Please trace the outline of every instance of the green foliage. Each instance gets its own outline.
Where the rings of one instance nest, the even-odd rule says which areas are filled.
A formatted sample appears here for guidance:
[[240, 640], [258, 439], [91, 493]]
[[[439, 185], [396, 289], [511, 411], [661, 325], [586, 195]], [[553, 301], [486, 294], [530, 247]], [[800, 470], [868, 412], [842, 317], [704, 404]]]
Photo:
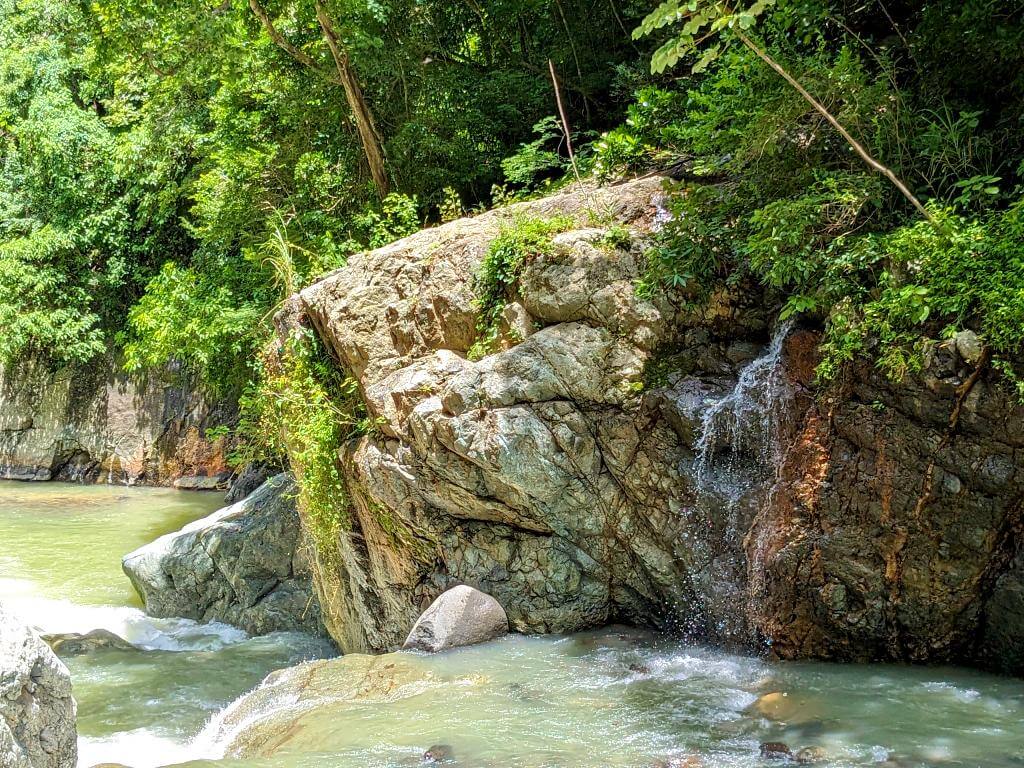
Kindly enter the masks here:
[[[672, 110], [653, 111], [650, 89], [630, 115], [653, 114], [649, 126], [636, 119], [609, 134], [597, 155], [602, 176], [611, 177], [669, 158], [685, 158], [691, 178], [713, 173], [715, 184], [681, 184], [666, 205], [669, 217], [656, 237], [639, 291], [678, 290], [691, 299], [749, 276], [762, 281], [784, 317], [799, 315], [826, 327], [821, 379], [833, 379], [853, 360], [867, 358], [897, 379], [920, 365], [927, 340], [972, 327], [990, 349], [995, 366], [1012, 378], [1024, 352], [1024, 318], [1019, 315], [1024, 234], [1019, 226], [1024, 148], [1024, 80], [1012, 66], [1024, 66], [1024, 24], [996, 14], [988, 4], [942, 2], [901, 9], [895, 39], [891, 22], [839, 4], [811, 0], [774, 6], [714, 4], [664, 2], [644, 23], [641, 32], [672, 29], [656, 69], [715, 41], [722, 43], [700, 75], [683, 78], [681, 90], [663, 89]], [[929, 208], [936, 224], [908, 222], [907, 205], [886, 182], [864, 165], [801, 96], [747, 48], [725, 44], [739, 33], [754, 35], [752, 19], [740, 20], [741, 9], [759, 12], [757, 41], [884, 162], [933, 198]], [[999, 95], [978, 64], [948, 57], [953, 19], [971, 50], [1006, 77], [1007, 88]]]
[[[169, 2], [113, 0], [80, 3], [67, 0], [0, 0], [0, 315], [5, 320], [4, 360], [27, 351], [45, 352], [58, 363], [86, 359], [123, 340], [134, 367], [154, 365], [164, 353], [204, 374], [242, 373], [257, 341], [238, 337], [242, 317], [264, 316], [280, 298], [271, 284], [279, 273], [267, 248], [282, 233], [295, 263], [294, 286], [342, 264], [350, 253], [384, 244], [418, 229], [427, 210], [447, 218], [489, 201], [490, 186], [501, 179], [503, 158], [523, 185], [557, 171], [552, 123], [542, 121], [555, 110], [546, 62], [565, 74], [565, 100], [575, 125], [605, 127], [618, 118], [619, 104], [609, 97], [618, 69], [636, 55], [620, 24], [635, 20], [630, 10], [566, 0], [558, 5], [487, 0], [471, 6], [439, 2], [324, 0], [378, 124], [395, 195], [377, 200], [348, 104], [311, 3], [265, 0], [262, 4], [279, 31], [313, 63], [301, 63], [273, 42], [248, 3]], [[208, 319], [222, 309], [231, 315], [178, 351], [193, 313]], [[148, 288], [153, 294], [133, 313], [128, 312]], [[170, 261], [178, 279], [160, 270]], [[540, 138], [529, 130], [541, 122]]]
[[573, 223], [569, 218], [560, 216], [548, 219], [521, 217], [502, 227], [498, 235], [490, 244], [475, 279], [475, 288], [478, 313], [477, 328], [479, 336], [469, 354], [471, 359], [476, 359], [492, 352], [499, 337], [501, 314], [507, 303], [515, 298], [518, 288], [518, 281], [525, 266], [531, 261], [551, 252], [553, 247], [552, 236], [567, 229]]
[[252, 349], [254, 330], [258, 329], [261, 317], [258, 308], [235, 297], [227, 286], [210, 284], [195, 270], [168, 262], [149, 284], [139, 302], [129, 310], [128, 321], [129, 340], [124, 346], [126, 368], [133, 372], [161, 366], [171, 360], [179, 361], [203, 376], [206, 381], [220, 388], [229, 388], [244, 381], [246, 371], [237, 369]]
[[752, 3], [734, 6], [716, 0], [665, 0], [648, 15], [632, 34], [635, 39], [639, 39], [669, 25], [682, 25], [674, 37], [657, 49], [651, 59], [651, 72], [660, 73], [674, 66], [682, 59], [698, 52], [706, 41], [713, 40], [692, 66], [692, 73], [697, 74], [707, 69], [719, 56], [728, 40], [719, 35], [721, 31], [735, 27], [741, 30], [748, 30], [754, 25], [758, 17], [775, 4], [775, 0], [756, 0]]
[[379, 207], [369, 207], [360, 215], [355, 218], [357, 224], [366, 234], [366, 241], [371, 248], [379, 247], [418, 231], [421, 225], [418, 213], [417, 198], [391, 192], [381, 203]]
[[533, 130], [537, 138], [529, 143], [521, 144], [516, 153], [502, 160], [501, 164], [506, 180], [529, 187], [533, 185], [540, 176], [555, 171], [564, 172], [568, 163], [552, 148], [565, 139], [557, 117], [548, 116], [533, 126]]
[[451, 187], [445, 187], [442, 191], [442, 200], [439, 206], [439, 214], [441, 222], [448, 222], [456, 220], [464, 215], [464, 211], [462, 201], [457, 191]]
[[264, 359], [258, 384], [251, 385], [240, 400], [242, 415], [239, 431], [240, 447], [233, 459], [239, 464], [258, 459], [280, 462], [286, 460], [296, 475], [299, 486], [299, 502], [305, 522], [321, 552], [330, 553], [336, 545], [338, 535], [348, 524], [349, 496], [341, 466], [339, 451], [345, 443], [372, 428], [354, 380], [345, 376], [332, 361], [313, 331], [305, 330], [292, 334], [280, 350]]
[[604, 134], [595, 144], [593, 169], [598, 179], [607, 180], [623, 176], [629, 171], [641, 168], [658, 155], [679, 149], [683, 145], [685, 128], [682, 124], [686, 113], [686, 94], [649, 86], [638, 91], [634, 102], [628, 106], [625, 123]]
[[43, 227], [28, 237], [19, 238], [0, 245], [0, 344], [0, 364], [12, 363], [25, 353], [43, 354], [58, 362], [85, 362], [105, 350], [99, 316], [89, 310], [90, 298], [85, 286], [68, 282], [61, 267], [72, 248], [68, 236], [49, 227]]
[[17, 4], [0, 0], [0, 320], [5, 328], [0, 346], [0, 362], [8, 362], [27, 352], [45, 356], [56, 363], [81, 363], [103, 352], [126, 310], [153, 272], [158, 258], [175, 256], [184, 241], [175, 201], [167, 195], [175, 186], [181, 169], [174, 152], [159, 159], [147, 154], [143, 137], [130, 130], [113, 130], [104, 119], [101, 103], [107, 84], [89, 72], [94, 51], [84, 29], [85, 21], [78, 4], [31, 1]]
[[665, 218], [656, 234], [654, 246], [647, 251], [644, 273], [638, 282], [638, 292], [643, 296], [649, 296], [664, 288], [686, 291], [698, 298], [703, 297], [710, 286], [727, 275], [729, 266], [735, 263], [734, 227], [736, 214], [731, 205], [729, 190], [710, 186], [692, 186], [679, 191], [667, 200]]

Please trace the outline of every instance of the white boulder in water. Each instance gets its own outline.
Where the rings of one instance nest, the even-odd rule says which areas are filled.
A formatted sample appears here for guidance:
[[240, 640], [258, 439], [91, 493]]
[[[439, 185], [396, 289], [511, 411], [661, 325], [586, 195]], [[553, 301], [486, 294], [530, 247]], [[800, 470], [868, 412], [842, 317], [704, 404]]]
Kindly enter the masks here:
[[0, 768], [75, 768], [77, 757], [76, 707], [72, 694], [70, 674], [64, 665], [44, 642], [0, 607]]
[[508, 633], [508, 619], [505, 611], [496, 599], [472, 587], [461, 585], [452, 588], [441, 594], [420, 617], [413, 627], [404, 644], [403, 648], [433, 652], [480, 643], [495, 639]]

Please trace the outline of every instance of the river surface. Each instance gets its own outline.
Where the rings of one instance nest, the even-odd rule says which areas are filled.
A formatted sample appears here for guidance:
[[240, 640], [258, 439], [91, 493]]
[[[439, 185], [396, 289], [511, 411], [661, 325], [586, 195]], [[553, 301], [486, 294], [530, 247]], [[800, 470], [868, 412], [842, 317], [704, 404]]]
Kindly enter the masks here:
[[[616, 629], [559, 638], [515, 638], [441, 655], [395, 654], [373, 661], [353, 656], [327, 662], [299, 700], [288, 683], [313, 667], [298, 667], [238, 704], [231, 701], [258, 685], [268, 672], [331, 654], [323, 642], [293, 633], [253, 639], [227, 626], [145, 618], [119, 563], [123, 554], [220, 506], [220, 497], [163, 490], [0, 483], [0, 602], [45, 632], [112, 630], [145, 649], [137, 652], [106, 651], [68, 659], [79, 709], [81, 767], [112, 761], [139, 768], [192, 761], [193, 766], [312, 768], [366, 768], [421, 765], [422, 753], [435, 743], [451, 746], [452, 766], [508, 768], [647, 768], [674, 759], [705, 768], [760, 766], [759, 744], [769, 741], [824, 749], [826, 766], [968, 766], [1010, 768], [1024, 766], [1024, 682], [961, 669], [874, 665], [782, 664], [685, 645], [663, 637]], [[251, 729], [273, 733], [244, 761], [222, 757]], [[371, 679], [367, 667], [386, 670], [373, 684], [351, 683]]]

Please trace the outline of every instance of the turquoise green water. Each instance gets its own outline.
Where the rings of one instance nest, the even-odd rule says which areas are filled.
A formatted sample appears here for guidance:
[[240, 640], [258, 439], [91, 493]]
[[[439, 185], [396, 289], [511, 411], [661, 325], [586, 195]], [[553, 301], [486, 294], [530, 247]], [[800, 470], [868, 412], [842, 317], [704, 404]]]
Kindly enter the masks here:
[[0, 482], [0, 602], [44, 633], [85, 632], [105, 627], [146, 650], [139, 652], [108, 651], [64, 659], [71, 670], [79, 717], [81, 764], [84, 768], [104, 761], [122, 762], [138, 768], [179, 762], [191, 756], [189, 741], [215, 712], [258, 683], [270, 671], [331, 652], [324, 643], [298, 634], [249, 639], [239, 630], [220, 624], [200, 625], [192, 621], [151, 619], [142, 613], [139, 601], [120, 566], [122, 555], [222, 506], [223, 495], [137, 488]]
[[230, 627], [144, 617], [120, 568], [121, 555], [220, 506], [220, 497], [159, 490], [53, 485], [0, 484], [0, 601], [45, 631], [86, 631], [104, 626], [147, 649], [139, 652], [107, 651], [68, 660], [79, 704], [82, 768], [108, 760], [139, 768], [195, 761], [190, 765], [226, 768], [378, 768], [421, 765], [423, 753], [434, 743], [451, 746], [451, 765], [478, 768], [649, 768], [673, 760], [699, 760], [705, 768], [766, 766], [758, 754], [761, 741], [783, 741], [792, 748], [821, 747], [828, 768], [869, 766], [1019, 768], [1024, 765], [1024, 682], [961, 669], [772, 663], [619, 629], [562, 638], [509, 638], [499, 642], [434, 656], [395, 654], [373, 660], [355, 656], [332, 660], [297, 696], [294, 684], [308, 668], [294, 668], [250, 698], [234, 701], [274, 670], [329, 653], [321, 642], [296, 634], [252, 639]]

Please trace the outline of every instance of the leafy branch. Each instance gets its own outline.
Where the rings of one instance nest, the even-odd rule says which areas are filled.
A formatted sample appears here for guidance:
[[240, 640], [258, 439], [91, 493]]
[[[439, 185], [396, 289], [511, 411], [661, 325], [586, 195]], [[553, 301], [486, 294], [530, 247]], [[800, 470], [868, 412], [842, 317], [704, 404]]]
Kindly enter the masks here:
[[[682, 23], [682, 27], [675, 37], [664, 44], [652, 55], [651, 72], [659, 73], [674, 66], [684, 57], [701, 53], [691, 71], [698, 73], [704, 70], [717, 59], [728, 44], [721, 34], [728, 30], [745, 46], [777, 73], [835, 129], [868, 166], [888, 179], [925, 219], [934, 224], [932, 216], [920, 201], [893, 171], [874, 157], [860, 142], [856, 140], [831, 112], [818, 100], [787, 70], [749, 37], [747, 32], [776, 0], [757, 0], [745, 8], [736, 9], [725, 3], [702, 0], [665, 0], [645, 18], [633, 34], [634, 40], [667, 26]], [[712, 44], [700, 51], [703, 45], [713, 40]]]

